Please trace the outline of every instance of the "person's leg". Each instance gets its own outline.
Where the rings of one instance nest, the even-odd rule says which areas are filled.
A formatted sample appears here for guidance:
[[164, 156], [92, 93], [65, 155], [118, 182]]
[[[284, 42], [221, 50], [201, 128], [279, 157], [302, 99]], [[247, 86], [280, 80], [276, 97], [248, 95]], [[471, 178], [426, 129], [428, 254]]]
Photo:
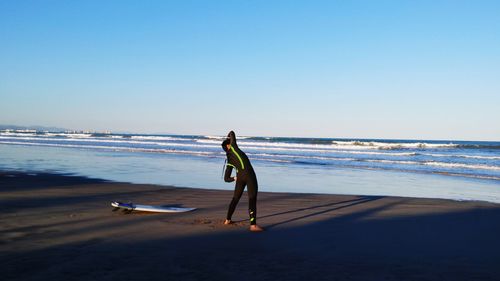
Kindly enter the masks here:
[[229, 220], [230, 223], [233, 214], [238, 203], [241, 197], [245, 187], [245, 182], [241, 180], [237, 180], [232, 200], [229, 206], [229, 207], [226, 219], [226, 224]]
[[247, 184], [247, 188], [249, 200], [249, 205], [250, 229], [252, 231], [262, 231], [263, 229], [257, 225], [257, 201], [258, 185], [256, 177], [254, 176], [255, 177], [251, 177]]
[[247, 188], [249, 203], [249, 210], [248, 208], [249, 213], [250, 223], [251, 225], [255, 225], [256, 223], [257, 210], [256, 206], [257, 198], [258, 185], [256, 179], [250, 179], [247, 184]]

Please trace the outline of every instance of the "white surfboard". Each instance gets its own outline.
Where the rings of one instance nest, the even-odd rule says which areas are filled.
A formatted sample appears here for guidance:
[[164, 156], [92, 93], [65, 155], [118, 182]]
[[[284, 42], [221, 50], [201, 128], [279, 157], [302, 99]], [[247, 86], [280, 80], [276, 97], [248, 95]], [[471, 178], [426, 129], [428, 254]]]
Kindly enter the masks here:
[[131, 203], [113, 202], [112, 201], [111, 206], [129, 211], [137, 211], [152, 212], [173, 213], [178, 213], [192, 211], [196, 209], [196, 208], [171, 207], [165, 206], [160, 206], [142, 205], [138, 205]]

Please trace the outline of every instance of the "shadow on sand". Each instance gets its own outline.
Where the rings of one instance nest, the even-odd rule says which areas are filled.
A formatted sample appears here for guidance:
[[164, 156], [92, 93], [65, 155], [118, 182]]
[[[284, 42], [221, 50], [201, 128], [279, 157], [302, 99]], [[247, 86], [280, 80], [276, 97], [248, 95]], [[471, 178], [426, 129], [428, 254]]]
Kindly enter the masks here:
[[[120, 239], [112, 239], [108, 237], [91, 238], [92, 228], [74, 229], [86, 238], [77, 243], [68, 243], [43, 249], [19, 253], [14, 251], [2, 252], [0, 259], [0, 269], [5, 280], [216, 280], [450, 280], [500, 280], [500, 208], [486, 208], [461, 212], [443, 213], [435, 212], [425, 215], [392, 216], [382, 218], [375, 216], [379, 212], [388, 211], [405, 202], [404, 198], [362, 197], [307, 207], [288, 207], [279, 212], [261, 215], [260, 219], [268, 231], [256, 234], [245, 231], [215, 231], [198, 235], [162, 238], [147, 240], [138, 235]], [[290, 223], [320, 215], [323, 219], [298, 226]], [[146, 225], [153, 220], [159, 220], [156, 216], [139, 217]], [[98, 226], [117, 230], [124, 225], [119, 223]], [[266, 220], [284, 217], [273, 224], [265, 225]], [[168, 232], [170, 227], [166, 223], [163, 231]], [[61, 240], [70, 233], [60, 233]], [[342, 215], [333, 215], [342, 208]], [[147, 227], [139, 231], [149, 231]]]

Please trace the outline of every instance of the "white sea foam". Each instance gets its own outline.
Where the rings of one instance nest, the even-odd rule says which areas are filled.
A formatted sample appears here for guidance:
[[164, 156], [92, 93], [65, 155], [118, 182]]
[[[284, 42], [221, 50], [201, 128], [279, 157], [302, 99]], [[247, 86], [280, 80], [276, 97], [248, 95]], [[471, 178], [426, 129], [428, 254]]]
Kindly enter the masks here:
[[[327, 145], [304, 144], [299, 144], [279, 142], [270, 142], [248, 141], [237, 141], [238, 145], [244, 147], [257, 147], [280, 148], [284, 148], [307, 149], [331, 149], [332, 147], [333, 146]], [[197, 142], [202, 143], [212, 144], [216, 144], [220, 145], [220, 141], [199, 139], [201, 140], [197, 140]]]
[[64, 136], [70, 138], [89, 138], [93, 136], [91, 134], [79, 133], [63, 133], [61, 134], [60, 135], [60, 136]]
[[264, 153], [247, 153], [248, 155], [257, 157], [261, 159], [265, 159], [274, 158], [272, 159], [281, 158], [302, 159], [320, 160], [339, 161], [354, 161], [358, 160], [354, 158], [336, 157], [331, 157], [313, 156], [293, 155], [280, 155]]
[[368, 162], [395, 164], [418, 165], [423, 165], [440, 167], [449, 168], [458, 168], [474, 170], [476, 169], [487, 170], [500, 170], [500, 166], [491, 165], [475, 164], [455, 163], [451, 163], [432, 161], [410, 161], [388, 160], [381, 160], [369, 159], [365, 159], [361, 161]]
[[[209, 140], [213, 142], [218, 142], [220, 145], [220, 142], [227, 138], [227, 136], [221, 136], [209, 135], [205, 135], [207, 136], [202, 136], [206, 139], [209, 139], [207, 140], [201, 139], [198, 141], [209, 141]], [[239, 140], [251, 138], [252, 137], [242, 136], [238, 136], [237, 139]]]
[[424, 164], [424, 162], [412, 161], [408, 161], [400, 160], [402, 161], [393, 160], [375, 159], [363, 159], [359, 161], [366, 162], [378, 163], [393, 164], [397, 164], [402, 165], [400, 164], [413, 165], [419, 165]]
[[418, 154], [414, 152], [382, 152], [364, 151], [344, 150], [335, 150], [336, 153], [356, 154], [365, 155], [372, 155], [391, 156], [414, 156]]
[[[66, 138], [62, 139], [58, 139], [43, 137], [16, 137], [15, 140], [33, 140], [31, 141], [41, 140], [55, 142], [55, 141], [62, 142], [77, 142], [100, 143], [105, 143], [135, 144], [150, 145], [165, 146], [188, 147], [220, 147], [218, 146], [199, 145], [192, 143], [193, 144], [187, 143], [165, 142], [138, 141], [122, 139], [107, 139], [95, 138], [73, 139], [68, 139]], [[12, 139], [12, 138], [0, 136], [0, 139]]]
[[137, 136], [131, 136], [131, 139], [144, 140], [185, 140], [181, 138], [177, 138], [166, 136], [146, 136], [141, 135]]
[[185, 150], [165, 149], [160, 149], [138, 148], [128, 147], [110, 146], [88, 145], [61, 144], [41, 143], [30, 143], [22, 142], [8, 141], [4, 142], [0, 142], [0, 143], [7, 144], [22, 145], [39, 146], [58, 147], [71, 148], [90, 149], [88, 148], [95, 149], [101, 149], [117, 151], [143, 152], [162, 153], [188, 154], [191, 155], [214, 155], [214, 152], [200, 151], [189, 151]]
[[402, 153], [398, 152], [378, 152], [372, 151], [348, 150], [326, 149], [319, 149], [301, 148], [281, 147], [273, 146], [275, 147], [255, 146], [246, 146], [243, 148], [248, 150], [269, 151], [294, 152], [301, 153], [306, 152], [310, 153], [331, 154], [336, 154], [340, 153], [347, 154], [372, 155], [377, 155], [394, 157], [399, 156], [413, 156], [417, 154], [413, 152], [406, 152]]
[[206, 135], [208, 136], [204, 136], [204, 138], [214, 140], [218, 140], [220, 141], [225, 139], [227, 137], [221, 136], [216, 136]]
[[[248, 141], [238, 141], [238, 145], [245, 146], [274, 147], [279, 148], [311, 149], [334, 150], [385, 150], [408, 149], [444, 148], [451, 148], [459, 146], [451, 143], [449, 144], [412, 143], [396, 143], [374, 142], [346, 141], [334, 141], [330, 144], [310, 144], [298, 143], [276, 142]], [[201, 139], [196, 141], [202, 143], [219, 143], [218, 141], [212, 140], [205, 140]]]
[[[360, 150], [371, 149], [359, 146], [353, 146], [349, 147], [345, 146], [338, 146], [318, 144], [301, 144], [295, 143], [273, 142], [267, 142], [245, 141], [238, 141], [239, 145], [247, 149], [255, 149], [292, 151], [292, 150], [299, 151], [297, 150], [303, 151], [314, 152], [312, 151], [321, 152], [327, 152], [340, 149], [344, 150], [349, 149], [356, 150]], [[200, 143], [212, 144], [216, 144], [220, 145], [220, 142], [212, 140], [196, 140]]]
[[465, 158], [477, 159], [494, 160], [500, 160], [500, 156], [489, 156], [471, 155], [465, 155], [447, 154], [423, 154], [421, 155], [436, 157], [446, 157]]
[[0, 132], [0, 136], [14, 136], [12, 137], [19, 136], [21, 137], [26, 136], [36, 136], [36, 134], [34, 133], [25, 133], [9, 132]]
[[375, 149], [403, 149], [410, 148], [415, 149], [438, 148], [451, 148], [456, 147], [459, 145], [451, 143], [447, 144], [441, 143], [443, 144], [417, 142], [415, 143], [398, 143], [376, 142], [349, 141], [332, 141], [332, 144], [340, 147], [344, 146], [349, 147], [363, 147]]
[[425, 165], [435, 166], [451, 168], [475, 169], [490, 170], [500, 170], [500, 166], [489, 165], [477, 164], [472, 164], [454, 163], [434, 162], [424, 162]]

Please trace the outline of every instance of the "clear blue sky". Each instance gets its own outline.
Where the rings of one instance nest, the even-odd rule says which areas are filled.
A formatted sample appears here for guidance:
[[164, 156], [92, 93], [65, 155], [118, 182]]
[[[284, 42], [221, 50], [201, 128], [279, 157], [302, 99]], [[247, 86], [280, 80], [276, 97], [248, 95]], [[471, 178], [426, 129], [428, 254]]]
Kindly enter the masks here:
[[500, 140], [500, 1], [374, 1], [116, 1], [4, 1], [0, 2], [0, 124], [60, 126], [68, 128], [153, 133], [164, 132], [184, 134], [224, 134], [231, 128], [244, 135], [441, 139]]

